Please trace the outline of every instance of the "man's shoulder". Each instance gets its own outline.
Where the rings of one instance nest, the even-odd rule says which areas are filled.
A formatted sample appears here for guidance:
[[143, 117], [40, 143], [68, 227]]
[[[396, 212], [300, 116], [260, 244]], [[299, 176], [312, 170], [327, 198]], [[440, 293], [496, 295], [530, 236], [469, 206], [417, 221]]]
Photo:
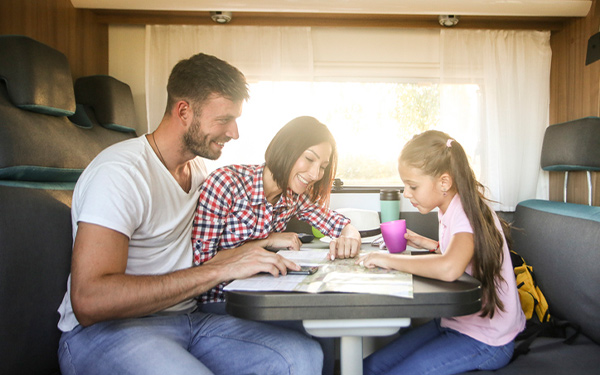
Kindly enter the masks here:
[[141, 137], [134, 138], [118, 142], [108, 147], [100, 152], [96, 158], [100, 160], [116, 160], [129, 158], [133, 157], [138, 156], [144, 152], [145, 148], [144, 142]]
[[102, 179], [106, 182], [124, 179], [128, 180], [142, 172], [138, 166], [144, 158], [145, 147], [142, 140], [138, 138], [134, 138], [114, 144], [101, 151], [86, 168], [78, 181], [78, 185], [94, 180]]

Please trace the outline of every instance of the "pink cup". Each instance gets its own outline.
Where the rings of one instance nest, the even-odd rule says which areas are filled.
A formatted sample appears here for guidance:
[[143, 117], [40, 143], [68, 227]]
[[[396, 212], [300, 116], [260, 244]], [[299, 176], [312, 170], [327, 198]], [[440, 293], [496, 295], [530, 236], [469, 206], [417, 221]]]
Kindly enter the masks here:
[[398, 253], [402, 252], [406, 250], [407, 242], [404, 236], [406, 232], [406, 221], [403, 219], [381, 223], [380, 226], [381, 230], [384, 241], [390, 253]]

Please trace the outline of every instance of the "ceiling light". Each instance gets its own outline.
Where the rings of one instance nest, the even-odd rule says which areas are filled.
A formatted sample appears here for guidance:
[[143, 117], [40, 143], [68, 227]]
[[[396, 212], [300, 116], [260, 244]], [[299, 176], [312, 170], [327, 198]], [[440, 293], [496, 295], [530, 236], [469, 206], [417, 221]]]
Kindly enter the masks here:
[[210, 14], [212, 20], [217, 23], [224, 24], [228, 23], [231, 21], [232, 17], [232, 13], [228, 11], [211, 11]]
[[456, 15], [440, 15], [438, 18], [440, 25], [447, 27], [451, 27], [456, 25], [459, 22], [460, 16]]

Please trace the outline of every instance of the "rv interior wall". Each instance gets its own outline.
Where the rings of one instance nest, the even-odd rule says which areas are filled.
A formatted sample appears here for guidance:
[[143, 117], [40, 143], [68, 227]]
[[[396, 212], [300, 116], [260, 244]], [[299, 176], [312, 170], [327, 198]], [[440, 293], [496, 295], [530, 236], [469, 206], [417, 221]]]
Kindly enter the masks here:
[[[585, 66], [587, 46], [589, 38], [600, 30], [600, 5], [598, 0], [594, 0], [587, 17], [579, 19], [573, 19], [567, 23], [563, 29], [552, 32], [551, 41], [552, 55], [550, 111], [550, 125], [570, 121], [589, 116], [600, 116], [600, 60]], [[569, 202], [587, 204], [587, 177], [585, 172], [572, 172], [569, 177], [569, 191], [578, 194], [567, 198]], [[549, 177], [550, 191], [550, 200], [563, 201], [564, 173], [552, 172]], [[594, 188], [594, 205], [600, 205], [600, 173], [592, 171], [592, 181]]]
[[142, 25], [110, 25], [108, 34], [109, 38], [108, 61], [108, 74], [130, 85], [134, 101], [135, 111], [137, 120], [137, 126], [136, 130], [137, 134], [143, 134], [152, 130], [148, 128], [146, 108], [145, 81], [145, 27]]
[[74, 79], [84, 76], [99, 74], [108, 74], [108, 25], [99, 22], [95, 13], [91, 10], [75, 9], [69, 0], [1, 0], [0, 5], [0, 34], [24, 35], [55, 48], [67, 56]]

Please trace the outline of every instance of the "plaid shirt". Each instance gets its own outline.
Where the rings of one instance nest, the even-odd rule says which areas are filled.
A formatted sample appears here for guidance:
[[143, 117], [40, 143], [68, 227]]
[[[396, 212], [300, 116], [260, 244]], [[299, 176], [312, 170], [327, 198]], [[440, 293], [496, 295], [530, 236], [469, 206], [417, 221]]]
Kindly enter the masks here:
[[[266, 200], [263, 184], [264, 165], [233, 165], [218, 169], [211, 173], [201, 187], [198, 207], [195, 213], [192, 234], [192, 244], [194, 252], [194, 265], [200, 265], [213, 257], [218, 250], [235, 248], [251, 240], [267, 238], [270, 233], [285, 231], [288, 221], [294, 216], [320, 230], [323, 234], [336, 238], [340, 236], [342, 230], [351, 220], [325, 207], [319, 206], [312, 202], [306, 194], [299, 195], [289, 191], [287, 195], [283, 195], [274, 206]], [[223, 283], [202, 295], [201, 299], [203, 303], [224, 301]]]

